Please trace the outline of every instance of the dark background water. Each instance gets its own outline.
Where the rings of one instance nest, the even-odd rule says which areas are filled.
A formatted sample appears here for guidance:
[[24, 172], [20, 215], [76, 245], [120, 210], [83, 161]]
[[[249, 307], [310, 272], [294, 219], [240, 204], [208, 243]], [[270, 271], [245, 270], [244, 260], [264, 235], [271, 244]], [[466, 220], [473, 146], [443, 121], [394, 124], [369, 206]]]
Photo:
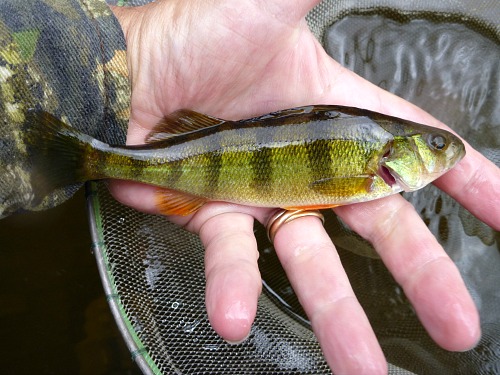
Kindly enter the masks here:
[[0, 221], [0, 374], [140, 374], [119, 334], [104, 295], [94, 256], [91, 251], [91, 241], [88, 228], [83, 188], [71, 200], [49, 211], [16, 215]]

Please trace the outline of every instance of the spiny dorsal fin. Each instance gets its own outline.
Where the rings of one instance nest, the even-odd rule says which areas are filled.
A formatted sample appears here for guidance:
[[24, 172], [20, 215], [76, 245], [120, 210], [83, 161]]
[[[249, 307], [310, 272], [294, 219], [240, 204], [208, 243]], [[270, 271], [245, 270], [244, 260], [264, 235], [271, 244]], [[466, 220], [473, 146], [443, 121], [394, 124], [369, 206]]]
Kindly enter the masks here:
[[150, 143], [167, 139], [177, 135], [196, 131], [201, 129], [219, 125], [225, 122], [224, 120], [190, 110], [186, 109], [180, 109], [163, 118], [153, 129], [150, 134], [146, 138], [146, 142]]

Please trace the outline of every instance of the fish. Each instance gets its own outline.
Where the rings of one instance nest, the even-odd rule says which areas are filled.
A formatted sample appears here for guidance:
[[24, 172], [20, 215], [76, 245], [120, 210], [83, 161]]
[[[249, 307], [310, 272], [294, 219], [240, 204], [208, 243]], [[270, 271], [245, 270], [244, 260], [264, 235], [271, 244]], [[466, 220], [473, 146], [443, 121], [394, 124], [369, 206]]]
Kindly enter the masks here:
[[31, 175], [35, 199], [42, 200], [55, 189], [90, 180], [114, 179], [135, 181], [159, 187], [155, 195], [158, 211], [166, 215], [186, 215], [196, 212], [208, 201], [220, 201], [259, 207], [278, 207], [288, 209], [320, 209], [374, 200], [405, 191], [410, 192], [422, 188], [454, 167], [465, 155], [464, 143], [449, 131], [359, 108], [333, 105], [312, 105], [283, 110], [252, 118], [236, 121], [225, 120], [186, 109], [178, 110], [165, 117], [155, 126], [142, 145], [110, 145], [81, 132], [44, 110], [30, 110], [27, 116], [27, 129], [24, 135], [32, 168]]

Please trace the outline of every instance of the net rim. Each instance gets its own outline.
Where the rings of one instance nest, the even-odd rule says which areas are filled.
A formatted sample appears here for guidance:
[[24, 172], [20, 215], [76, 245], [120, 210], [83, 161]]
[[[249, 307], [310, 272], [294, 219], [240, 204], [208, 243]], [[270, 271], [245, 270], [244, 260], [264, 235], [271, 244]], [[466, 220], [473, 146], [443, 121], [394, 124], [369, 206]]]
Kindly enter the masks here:
[[154, 361], [150, 356], [147, 348], [136, 334], [132, 324], [128, 318], [125, 309], [120, 300], [118, 292], [114, 286], [113, 276], [109, 266], [106, 247], [103, 235], [103, 228], [101, 216], [101, 208], [97, 186], [98, 182], [90, 181], [85, 184], [85, 193], [87, 204], [87, 213], [89, 226], [92, 242], [91, 246], [92, 252], [95, 257], [98, 270], [108, 304], [112, 315], [116, 323], [124, 341], [131, 354], [132, 358], [144, 375], [157, 375], [162, 374]]

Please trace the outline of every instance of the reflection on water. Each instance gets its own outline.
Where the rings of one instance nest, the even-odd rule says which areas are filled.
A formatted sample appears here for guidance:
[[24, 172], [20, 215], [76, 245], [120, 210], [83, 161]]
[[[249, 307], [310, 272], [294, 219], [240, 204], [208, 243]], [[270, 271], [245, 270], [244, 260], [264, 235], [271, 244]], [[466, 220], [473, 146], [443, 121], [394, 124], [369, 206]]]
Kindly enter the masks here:
[[90, 250], [91, 241], [88, 229], [83, 191], [81, 191], [73, 199], [59, 207], [45, 212], [16, 215], [0, 221], [0, 311], [2, 338], [0, 353], [0, 373], [21, 374], [139, 374], [119, 334], [106, 302], [93, 255]]
[[447, 124], [468, 140], [474, 142], [474, 146], [484, 147], [486, 142], [490, 147], [498, 149], [500, 145], [500, 137], [496, 136], [489, 138], [476, 136], [477, 131], [497, 136], [500, 119], [500, 66], [498, 42], [470, 29], [468, 25], [454, 22], [437, 23], [427, 19], [416, 19], [403, 23], [385, 17], [375, 16], [353, 16], [345, 17], [330, 28], [325, 40], [327, 52], [344, 65], [377, 85], [422, 107]]

